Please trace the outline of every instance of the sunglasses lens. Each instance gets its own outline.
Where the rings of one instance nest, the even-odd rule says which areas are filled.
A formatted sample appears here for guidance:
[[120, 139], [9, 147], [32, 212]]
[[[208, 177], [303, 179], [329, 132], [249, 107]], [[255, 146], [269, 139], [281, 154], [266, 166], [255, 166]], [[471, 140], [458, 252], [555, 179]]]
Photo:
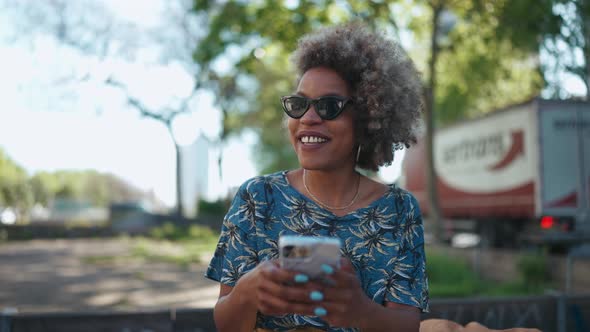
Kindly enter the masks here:
[[342, 110], [343, 104], [341, 100], [333, 98], [321, 98], [316, 104], [316, 110], [319, 116], [323, 119], [329, 120], [333, 119], [339, 115]]
[[290, 96], [282, 98], [283, 107], [288, 116], [298, 119], [302, 117], [310, 107], [311, 102], [314, 106], [315, 110], [320, 117], [325, 120], [331, 120], [337, 117], [343, 110], [347, 102], [346, 99], [335, 97], [324, 97], [314, 100], [299, 96]]
[[308, 107], [307, 99], [300, 97], [289, 97], [284, 99], [283, 103], [286, 113], [290, 116], [294, 118], [300, 118], [304, 114]]

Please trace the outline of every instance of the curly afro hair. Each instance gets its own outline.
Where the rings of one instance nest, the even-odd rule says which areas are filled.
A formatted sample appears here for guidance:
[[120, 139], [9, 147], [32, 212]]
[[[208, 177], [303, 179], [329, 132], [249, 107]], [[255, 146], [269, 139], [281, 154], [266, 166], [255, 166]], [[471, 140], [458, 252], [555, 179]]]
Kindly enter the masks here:
[[338, 72], [351, 87], [355, 116], [355, 128], [356, 144], [362, 146], [357, 166], [361, 168], [376, 171], [380, 166], [390, 165], [394, 157], [394, 151], [416, 143], [416, 130], [419, 126], [423, 103], [420, 76], [413, 63], [399, 45], [371, 31], [359, 22], [348, 23], [348, 24], [325, 28], [305, 36], [300, 40], [292, 58], [300, 78], [308, 70], [315, 67], [328, 67]]

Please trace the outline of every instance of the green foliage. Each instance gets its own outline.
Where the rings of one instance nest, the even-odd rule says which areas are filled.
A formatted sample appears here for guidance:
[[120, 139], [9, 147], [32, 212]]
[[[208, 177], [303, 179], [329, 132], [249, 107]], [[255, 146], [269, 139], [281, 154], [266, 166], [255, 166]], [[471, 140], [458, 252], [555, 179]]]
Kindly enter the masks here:
[[519, 257], [517, 264], [517, 268], [520, 274], [521, 280], [524, 284], [532, 288], [539, 287], [548, 284], [551, 280], [548, 268], [547, 255], [538, 253], [536, 254], [524, 254]]
[[111, 174], [105, 174], [92, 170], [84, 171], [59, 171], [52, 173], [43, 173], [35, 175], [32, 179], [39, 178], [38, 182], [44, 187], [50, 198], [57, 198], [86, 201], [97, 206], [106, 206], [112, 202], [130, 201], [140, 199], [145, 194], [140, 191], [119, 178]]
[[[531, 54], [538, 55], [540, 48], [552, 55], [554, 64], [546, 65], [544, 69], [545, 78], [548, 84], [549, 90], [554, 92], [554, 97], [565, 98], [570, 97], [563, 90], [561, 81], [555, 78], [549, 79], [551, 74], [555, 74], [555, 71], [564, 71], [581, 79], [586, 86], [586, 100], [590, 94], [589, 78], [590, 68], [590, 45], [588, 41], [590, 37], [590, 3], [586, 0], [533, 0], [511, 1], [498, 1], [496, 6], [492, 6], [496, 12], [497, 22], [495, 26], [495, 34], [499, 39], [506, 40], [515, 48]], [[487, 1], [479, 0], [479, 8], [488, 8]], [[575, 54], [581, 52], [581, 57]]]
[[465, 261], [455, 258], [443, 255], [437, 254], [427, 251], [427, 267], [429, 283], [430, 298], [458, 297], [483, 296], [498, 296], [542, 294], [547, 283], [546, 281], [539, 283], [529, 283], [527, 279], [508, 282], [499, 282], [487, 280], [479, 277], [474, 273]]
[[[443, 9], [455, 16], [456, 21], [450, 29], [437, 38], [438, 54], [436, 67], [435, 98], [435, 122], [441, 126], [485, 113], [495, 109], [526, 100], [539, 94], [544, 82], [540, 73], [537, 57], [530, 52], [513, 46], [512, 42], [497, 36], [496, 29], [498, 23], [499, 7], [503, 6], [503, 1], [486, 1], [485, 6], [478, 0], [443, 1]], [[404, 19], [406, 28], [415, 41], [409, 48], [408, 52], [426, 76], [430, 75], [427, 64], [431, 56], [429, 47], [431, 43], [433, 2], [421, 1], [411, 1], [410, 8], [401, 8], [396, 11], [399, 15], [409, 12]]]
[[51, 174], [47, 172], [39, 172], [34, 175], [29, 179], [29, 183], [31, 188], [34, 201], [44, 206], [48, 206], [48, 205], [51, 200], [56, 194], [60, 189], [60, 185], [57, 179]]
[[427, 270], [429, 281], [429, 285], [430, 297], [460, 297], [471, 296], [478, 292], [480, 284], [477, 276], [473, 273], [465, 262], [446, 256], [427, 253]]
[[289, 65], [287, 57], [276, 48], [267, 47], [266, 56], [253, 64], [261, 88], [258, 92], [257, 104], [259, 108], [250, 115], [247, 123], [253, 126], [259, 126], [260, 148], [255, 151], [255, 159], [262, 174], [282, 170], [295, 168], [298, 164], [296, 156], [293, 152], [292, 147], [288, 138], [284, 115], [279, 102], [279, 96], [288, 94], [293, 89], [294, 73], [285, 70]]
[[229, 207], [228, 201], [224, 200], [219, 200], [211, 202], [204, 200], [197, 201], [199, 214], [212, 215], [216, 215], [220, 216], [225, 215]]
[[441, 124], [446, 124], [467, 118], [477, 116], [495, 109], [526, 100], [538, 95], [543, 85], [543, 80], [538, 68], [538, 64], [530, 53], [513, 48], [511, 43], [496, 38], [494, 27], [493, 18], [482, 14], [472, 14], [467, 18], [459, 21], [449, 35], [450, 47], [441, 52], [437, 69], [438, 73], [436, 104], [436, 121]]
[[0, 148], [0, 207], [5, 206], [10, 206], [15, 207], [22, 212], [32, 206], [33, 200], [33, 196], [27, 181], [28, 176], [25, 170], [13, 161]]
[[204, 263], [204, 257], [215, 248], [215, 243], [203, 243], [171, 242], [155, 241], [147, 239], [139, 239], [134, 242], [130, 258], [140, 259], [145, 261], [171, 263], [183, 267], [187, 267], [191, 264], [195, 264]]
[[178, 240], [183, 239], [187, 237], [186, 231], [182, 229], [169, 222], [167, 222], [162, 226], [155, 228], [150, 231], [150, 237], [155, 239], [162, 240]]
[[208, 241], [212, 239], [217, 239], [218, 236], [210, 229], [204, 226], [192, 225], [187, 228], [177, 226], [170, 222], [166, 222], [164, 225], [155, 228], [150, 231], [150, 237], [157, 240], [182, 241]]
[[139, 200], [145, 196], [143, 192], [127, 183], [121, 179], [111, 174], [100, 173], [94, 170], [78, 171], [39, 172], [30, 177], [23, 168], [14, 162], [0, 149], [0, 207], [7, 206], [16, 207], [24, 216], [35, 203], [47, 206], [56, 199], [63, 199], [84, 202], [97, 206], [108, 206], [110, 202], [115, 202]]

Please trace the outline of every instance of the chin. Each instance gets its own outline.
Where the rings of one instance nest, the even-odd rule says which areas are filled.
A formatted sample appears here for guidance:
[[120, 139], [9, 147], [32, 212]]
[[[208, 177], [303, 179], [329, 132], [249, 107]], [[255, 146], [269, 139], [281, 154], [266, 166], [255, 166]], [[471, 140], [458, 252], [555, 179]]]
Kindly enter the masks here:
[[309, 162], [307, 163], [300, 163], [300, 166], [305, 169], [312, 171], [313, 170], [322, 171], [326, 171], [333, 170], [338, 168], [337, 166], [332, 164], [326, 163]]
[[318, 170], [327, 168], [325, 164], [317, 161], [305, 160], [299, 160], [299, 163], [302, 168], [310, 170]]

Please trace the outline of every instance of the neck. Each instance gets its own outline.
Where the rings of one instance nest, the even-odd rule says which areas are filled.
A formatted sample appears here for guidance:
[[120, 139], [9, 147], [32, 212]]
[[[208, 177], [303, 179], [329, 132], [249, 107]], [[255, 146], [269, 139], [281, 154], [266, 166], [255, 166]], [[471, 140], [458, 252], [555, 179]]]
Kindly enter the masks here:
[[302, 175], [303, 179], [303, 183], [312, 199], [324, 207], [335, 210], [342, 209], [352, 206], [355, 202], [358, 196], [360, 184], [360, 175], [352, 168], [348, 169], [332, 170], [329, 171], [311, 170], [303, 169]]

